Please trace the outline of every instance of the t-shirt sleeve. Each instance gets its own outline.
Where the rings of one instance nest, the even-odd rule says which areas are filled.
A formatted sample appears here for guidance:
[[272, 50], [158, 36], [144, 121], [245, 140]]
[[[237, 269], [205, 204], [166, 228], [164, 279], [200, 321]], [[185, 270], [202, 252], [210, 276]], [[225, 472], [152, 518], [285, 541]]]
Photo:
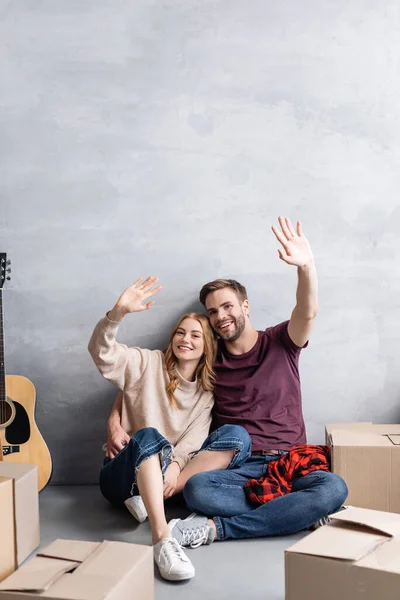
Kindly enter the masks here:
[[303, 347], [297, 346], [292, 340], [289, 335], [288, 330], [289, 321], [287, 320], [275, 326], [266, 329], [267, 335], [273, 340], [279, 343], [292, 355], [298, 356], [302, 350], [308, 346], [308, 340]]

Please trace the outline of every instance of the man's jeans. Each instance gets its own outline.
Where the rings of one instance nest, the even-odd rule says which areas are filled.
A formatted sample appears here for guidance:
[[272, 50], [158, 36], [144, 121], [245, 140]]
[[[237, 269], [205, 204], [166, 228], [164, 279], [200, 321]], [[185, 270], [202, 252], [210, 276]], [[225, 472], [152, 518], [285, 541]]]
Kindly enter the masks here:
[[[226, 470], [217, 470], [195, 474], [186, 484], [183, 492], [186, 503], [190, 510], [212, 517], [216, 527], [219, 540], [285, 535], [309, 528], [321, 518], [337, 511], [345, 501], [348, 493], [346, 483], [337, 475], [329, 472], [315, 471], [303, 477], [297, 478], [293, 481], [292, 492], [260, 506], [254, 504], [249, 501], [243, 489], [246, 482], [251, 478], [259, 479], [264, 475], [268, 463], [280, 457], [274, 456], [251, 456], [240, 466]], [[218, 439], [223, 443], [223, 434]], [[218, 429], [214, 434], [218, 434]]]
[[[173, 449], [173, 445], [160, 434], [157, 429], [148, 427], [137, 431], [131, 438], [129, 443], [113, 459], [105, 458], [103, 466], [100, 472], [100, 488], [102, 493], [109, 502], [116, 506], [122, 506], [126, 499], [139, 494], [136, 484], [136, 473], [143, 461], [154, 455], [159, 455], [162, 473], [164, 473], [171, 461]], [[225, 425], [209, 436], [195, 455], [204, 450], [216, 451], [234, 449], [235, 453], [228, 468], [234, 468], [240, 465], [250, 456], [251, 442], [250, 436], [243, 427], [232, 425]]]

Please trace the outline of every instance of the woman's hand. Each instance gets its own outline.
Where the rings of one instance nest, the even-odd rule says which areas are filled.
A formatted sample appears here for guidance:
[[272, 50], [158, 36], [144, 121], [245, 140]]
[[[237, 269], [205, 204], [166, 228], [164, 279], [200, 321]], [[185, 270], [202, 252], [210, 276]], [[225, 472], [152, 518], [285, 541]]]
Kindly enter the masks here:
[[126, 314], [150, 309], [153, 305], [155, 301], [151, 301], [144, 304], [144, 301], [156, 294], [163, 287], [160, 285], [154, 289], [150, 289], [158, 282], [159, 278], [152, 276], [143, 281], [143, 278], [139, 278], [133, 285], [129, 287], [122, 293], [114, 307], [108, 314], [110, 320], [118, 322], [121, 321]]
[[177, 481], [180, 473], [180, 468], [177, 462], [173, 461], [167, 468], [164, 474], [164, 491], [163, 493], [164, 499], [168, 498], [174, 495], [175, 489], [177, 485]]
[[107, 443], [106, 456], [111, 459], [115, 457], [125, 446], [129, 444], [130, 437], [124, 430], [121, 426], [108, 429]]

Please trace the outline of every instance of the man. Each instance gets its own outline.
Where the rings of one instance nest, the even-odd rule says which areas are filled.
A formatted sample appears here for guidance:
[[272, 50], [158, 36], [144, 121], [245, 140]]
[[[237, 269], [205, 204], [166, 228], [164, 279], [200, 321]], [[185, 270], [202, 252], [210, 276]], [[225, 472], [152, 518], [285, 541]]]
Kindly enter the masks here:
[[[229, 424], [244, 427], [250, 435], [252, 443], [252, 454], [237, 467], [220, 470], [218, 453], [204, 453], [204, 471], [193, 476], [187, 481], [183, 492], [188, 507], [197, 513], [184, 520], [176, 519], [170, 522], [171, 532], [181, 545], [196, 546], [218, 540], [248, 538], [290, 534], [316, 525], [341, 507], [347, 496], [346, 483], [336, 474], [318, 470], [294, 479], [292, 492], [259, 506], [252, 504], [243, 489], [249, 479], [260, 479], [265, 473], [268, 463], [278, 459], [296, 445], [307, 443], [302, 411], [298, 361], [301, 350], [307, 346], [318, 309], [317, 276], [310, 244], [303, 234], [299, 221], [295, 231], [289, 219], [279, 217], [280, 231], [273, 225], [272, 229], [282, 248], [278, 250], [281, 260], [298, 268], [298, 283], [295, 307], [289, 320], [259, 333], [250, 322], [250, 307], [245, 287], [233, 280], [217, 280], [204, 285], [200, 293], [200, 299], [207, 311], [211, 323], [219, 338], [219, 351], [214, 369], [216, 374], [214, 417], [218, 426]], [[225, 435], [222, 431], [219, 439], [222, 444]], [[211, 519], [200, 515], [212, 515]]]

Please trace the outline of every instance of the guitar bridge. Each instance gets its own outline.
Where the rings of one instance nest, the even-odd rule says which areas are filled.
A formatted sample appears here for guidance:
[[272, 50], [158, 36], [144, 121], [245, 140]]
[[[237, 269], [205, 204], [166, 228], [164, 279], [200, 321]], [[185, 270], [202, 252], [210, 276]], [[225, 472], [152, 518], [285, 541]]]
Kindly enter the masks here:
[[3, 456], [4, 456], [15, 453], [20, 452], [20, 446], [15, 446], [15, 445], [13, 446], [2, 446], [2, 450]]

